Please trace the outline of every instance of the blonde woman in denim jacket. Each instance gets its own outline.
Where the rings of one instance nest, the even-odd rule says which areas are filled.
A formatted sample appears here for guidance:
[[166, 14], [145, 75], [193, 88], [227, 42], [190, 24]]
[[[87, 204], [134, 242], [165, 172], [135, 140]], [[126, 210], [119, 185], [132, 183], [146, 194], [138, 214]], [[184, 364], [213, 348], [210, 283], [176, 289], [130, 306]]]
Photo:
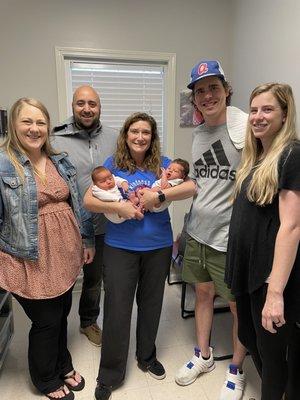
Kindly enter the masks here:
[[32, 322], [29, 338], [29, 368], [32, 381], [39, 391], [51, 399], [63, 399], [72, 400], [74, 396], [73, 392], [83, 389], [85, 383], [83, 377], [74, 370], [70, 353], [67, 348], [67, 317], [71, 307], [73, 286], [83, 264], [92, 262], [94, 256], [93, 229], [89, 216], [82, 207], [78, 192], [75, 169], [68, 159], [66, 153], [56, 154], [49, 145], [50, 119], [47, 109], [37, 100], [22, 97], [13, 106], [10, 113], [8, 135], [0, 150], [0, 287], [11, 292]]

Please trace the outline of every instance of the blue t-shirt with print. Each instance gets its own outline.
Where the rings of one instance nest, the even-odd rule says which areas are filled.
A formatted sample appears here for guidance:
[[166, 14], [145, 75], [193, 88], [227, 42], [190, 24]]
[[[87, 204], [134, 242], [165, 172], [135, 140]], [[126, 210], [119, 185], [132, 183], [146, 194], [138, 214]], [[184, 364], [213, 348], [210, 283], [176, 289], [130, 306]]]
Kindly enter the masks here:
[[[129, 250], [140, 251], [148, 251], [165, 247], [172, 246], [173, 242], [173, 238], [168, 209], [159, 213], [149, 212], [145, 212], [143, 220], [128, 220], [119, 224], [115, 224], [109, 221], [106, 226], [105, 243], [110, 246]], [[154, 173], [147, 171], [143, 171], [139, 169], [133, 173], [123, 170], [118, 169], [114, 164], [113, 157], [109, 157], [103, 165], [110, 170], [115, 175], [127, 180], [129, 184], [129, 190], [134, 191], [140, 188], [146, 187], [150, 188], [157, 178]], [[171, 161], [168, 157], [162, 157], [161, 167], [167, 168]]]

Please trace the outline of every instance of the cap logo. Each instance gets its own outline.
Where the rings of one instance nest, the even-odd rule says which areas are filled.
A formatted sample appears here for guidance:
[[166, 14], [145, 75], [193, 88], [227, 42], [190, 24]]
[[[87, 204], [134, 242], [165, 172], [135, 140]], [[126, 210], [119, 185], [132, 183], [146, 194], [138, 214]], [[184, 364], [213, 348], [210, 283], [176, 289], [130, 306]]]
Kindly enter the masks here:
[[198, 75], [202, 75], [208, 72], [208, 68], [207, 63], [201, 63], [198, 68]]

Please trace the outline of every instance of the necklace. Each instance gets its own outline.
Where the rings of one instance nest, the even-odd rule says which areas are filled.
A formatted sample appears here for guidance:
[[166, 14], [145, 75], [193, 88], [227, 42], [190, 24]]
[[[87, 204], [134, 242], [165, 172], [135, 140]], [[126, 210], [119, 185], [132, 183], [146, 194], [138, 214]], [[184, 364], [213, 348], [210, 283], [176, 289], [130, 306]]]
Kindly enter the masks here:
[[47, 157], [44, 155], [42, 155], [36, 162], [30, 161], [33, 168], [33, 171], [36, 176], [38, 176], [42, 183], [45, 184], [47, 180], [46, 177], [46, 169]]
[[39, 178], [44, 185], [47, 183], [47, 178], [46, 174], [44, 174], [39, 171], [34, 170], [34, 174]]

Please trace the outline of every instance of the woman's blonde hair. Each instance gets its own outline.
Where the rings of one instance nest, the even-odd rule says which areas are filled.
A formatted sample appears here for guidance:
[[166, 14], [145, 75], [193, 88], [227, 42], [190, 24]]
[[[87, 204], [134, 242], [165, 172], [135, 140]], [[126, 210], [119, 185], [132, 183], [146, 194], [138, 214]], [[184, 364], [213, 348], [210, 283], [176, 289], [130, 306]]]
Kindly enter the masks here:
[[278, 190], [278, 163], [281, 155], [285, 148], [292, 142], [297, 139], [296, 130], [296, 113], [294, 99], [292, 89], [288, 84], [268, 83], [256, 87], [251, 94], [250, 99], [250, 106], [254, 98], [262, 93], [269, 92], [276, 98], [284, 115], [282, 126], [273, 139], [270, 148], [262, 159], [263, 148], [260, 140], [254, 137], [251, 127], [248, 120], [246, 131], [245, 146], [242, 153], [241, 163], [237, 172], [234, 192], [233, 197], [236, 198], [241, 189], [242, 184], [249, 174], [254, 171], [250, 182], [247, 189], [247, 198], [251, 201], [261, 206], [271, 203]]
[[137, 170], [137, 166], [131, 155], [129, 148], [126, 141], [128, 132], [131, 125], [139, 121], [144, 121], [148, 122], [151, 128], [151, 141], [149, 149], [146, 152], [142, 167], [147, 170], [153, 172], [158, 177], [160, 174], [161, 157], [159, 136], [156, 122], [154, 118], [146, 113], [142, 112], [138, 112], [129, 116], [125, 121], [122, 127], [118, 138], [117, 145], [117, 149], [114, 155], [114, 162], [116, 166], [120, 169], [126, 170], [132, 173]]
[[[18, 137], [16, 127], [16, 122], [19, 115], [21, 111], [25, 105], [29, 105], [34, 107], [40, 110], [45, 118], [47, 126], [47, 137], [45, 142], [41, 150], [48, 156], [56, 153], [50, 144], [50, 117], [48, 112], [45, 106], [39, 101], [35, 99], [31, 98], [27, 98], [23, 97], [16, 101], [11, 108], [9, 115], [8, 126], [8, 131], [7, 136], [2, 145], [1, 145], [6, 151], [19, 176], [23, 179], [24, 177], [24, 171], [23, 166], [20, 162], [17, 156], [17, 152], [28, 156], [26, 149], [22, 145]], [[40, 175], [38, 171], [33, 166], [34, 172], [38, 175]]]

